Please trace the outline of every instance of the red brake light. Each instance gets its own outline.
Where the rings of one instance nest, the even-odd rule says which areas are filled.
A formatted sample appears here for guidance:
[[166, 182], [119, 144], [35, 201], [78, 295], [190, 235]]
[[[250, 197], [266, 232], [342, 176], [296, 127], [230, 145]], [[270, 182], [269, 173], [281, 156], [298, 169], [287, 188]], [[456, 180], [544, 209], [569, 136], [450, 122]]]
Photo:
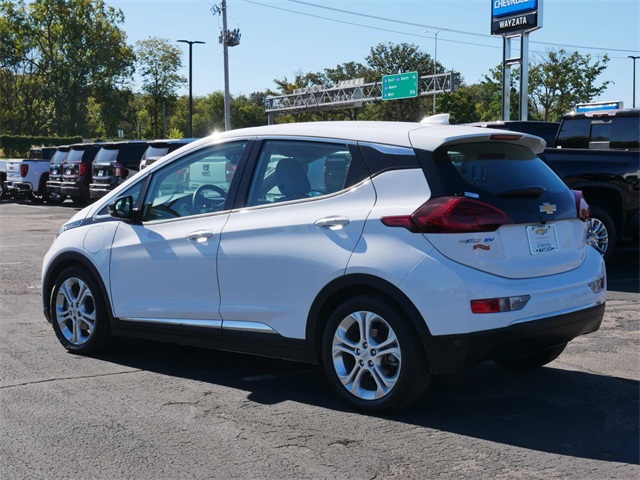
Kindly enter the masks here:
[[463, 197], [441, 197], [429, 200], [409, 216], [397, 216], [380, 218], [383, 224], [392, 227], [403, 227], [418, 233], [455, 233], [495, 231], [502, 225], [513, 224], [513, 220], [503, 211], [489, 204], [476, 200]]
[[589, 206], [584, 198], [582, 191], [576, 190], [571, 190], [574, 195], [576, 203], [577, 214], [578, 218], [584, 221], [589, 220], [590, 216], [590, 210]]
[[523, 135], [505, 134], [494, 134], [490, 136], [491, 141], [492, 140], [498, 140], [513, 141], [518, 140], [523, 137], [521, 136]]
[[26, 177], [28, 173], [29, 167], [29, 165], [22, 162], [20, 171], [22, 177]]
[[79, 175], [85, 175], [87, 171], [87, 164], [83, 162], [81, 162], [79, 166]]

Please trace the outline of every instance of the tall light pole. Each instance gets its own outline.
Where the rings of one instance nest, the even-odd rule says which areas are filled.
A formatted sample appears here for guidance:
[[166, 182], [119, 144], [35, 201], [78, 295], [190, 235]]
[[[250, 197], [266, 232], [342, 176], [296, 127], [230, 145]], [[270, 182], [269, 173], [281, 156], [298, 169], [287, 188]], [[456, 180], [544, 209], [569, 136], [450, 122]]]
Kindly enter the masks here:
[[192, 48], [193, 44], [206, 44], [202, 41], [178, 40], [176, 41], [182, 43], [187, 43], [189, 46], [189, 127], [188, 134], [189, 138], [193, 138], [192, 126], [193, 112], [192, 82]]
[[633, 61], [633, 108], [637, 107], [636, 106], [636, 68], [635, 61], [640, 58], [640, 56], [632, 56], [630, 55], [626, 58], [631, 58]]
[[[433, 70], [434, 78], [434, 90], [437, 87], [437, 82], [436, 78], [437, 72], [437, 54], [438, 34], [443, 31], [449, 30], [449, 27], [445, 27], [435, 31], [434, 34], [435, 43], [434, 48], [434, 72]], [[436, 112], [436, 95], [435, 90], [433, 96], [433, 114], [437, 113]], [[423, 33], [429, 33], [429, 30], [427, 30]]]
[[220, 6], [214, 5], [211, 9], [212, 13], [221, 15], [223, 22], [223, 29], [219, 37], [219, 42], [223, 44], [224, 76], [224, 80], [225, 94], [224, 98], [225, 120], [225, 131], [231, 130], [230, 109], [231, 103], [230, 99], [229, 84], [228, 48], [239, 45], [241, 35], [239, 29], [229, 30], [227, 28], [227, 13], [226, 0], [221, 0]]

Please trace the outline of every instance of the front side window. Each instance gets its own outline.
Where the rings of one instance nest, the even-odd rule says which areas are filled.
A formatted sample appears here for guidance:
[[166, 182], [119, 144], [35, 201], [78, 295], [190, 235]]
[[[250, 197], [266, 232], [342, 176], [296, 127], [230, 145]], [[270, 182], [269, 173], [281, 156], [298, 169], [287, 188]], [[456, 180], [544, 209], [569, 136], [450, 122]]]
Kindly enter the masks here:
[[248, 142], [242, 141], [208, 147], [192, 153], [155, 172], [151, 180], [144, 207], [143, 221], [157, 221], [222, 211], [238, 163]]
[[347, 176], [352, 159], [348, 146], [344, 144], [304, 141], [266, 141], [260, 153], [249, 195], [248, 206], [263, 205], [317, 197], [337, 192], [345, 188]]

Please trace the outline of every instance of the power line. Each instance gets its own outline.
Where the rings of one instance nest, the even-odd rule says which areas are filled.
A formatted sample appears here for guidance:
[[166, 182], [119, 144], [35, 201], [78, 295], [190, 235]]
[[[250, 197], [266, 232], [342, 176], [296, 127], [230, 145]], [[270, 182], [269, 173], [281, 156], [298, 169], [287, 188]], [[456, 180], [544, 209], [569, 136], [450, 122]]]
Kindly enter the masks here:
[[[327, 10], [373, 19], [422, 28], [426, 28], [437, 29], [441, 27], [431, 25], [414, 23], [382, 17], [330, 7], [316, 4], [300, 0], [287, 0], [291, 2]], [[551, 46], [558, 46], [563, 47], [604, 51], [620, 52], [624, 53], [631, 52], [637, 52], [637, 50], [596, 47], [564, 44], [536, 41], [531, 40], [530, 43]], [[494, 36], [472, 32], [463, 31], [452, 29], [447, 31], [462, 34], [475, 36], [485, 38], [494, 38]]]

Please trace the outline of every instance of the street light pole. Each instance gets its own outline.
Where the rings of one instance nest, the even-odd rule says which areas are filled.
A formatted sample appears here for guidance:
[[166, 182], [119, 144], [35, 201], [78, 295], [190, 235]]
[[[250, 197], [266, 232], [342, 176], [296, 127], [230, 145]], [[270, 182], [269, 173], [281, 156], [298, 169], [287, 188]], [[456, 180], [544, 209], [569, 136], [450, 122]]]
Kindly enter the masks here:
[[630, 55], [626, 58], [631, 58], [633, 61], [633, 108], [637, 107], [636, 106], [636, 68], [635, 61], [640, 58], [640, 56], [632, 56]]
[[193, 44], [206, 44], [202, 41], [178, 40], [176, 41], [182, 43], [187, 43], [189, 46], [189, 127], [188, 134], [189, 138], [193, 138], [192, 126], [193, 110], [192, 84], [192, 48]]
[[[433, 70], [434, 77], [434, 91], [437, 85], [436, 74], [437, 76], [437, 54], [438, 34], [443, 31], [449, 30], [449, 27], [445, 27], [435, 31], [434, 36], [435, 40], [434, 51], [434, 72]], [[433, 97], [433, 113], [435, 116], [436, 110], [436, 95], [435, 90], [434, 92]], [[423, 33], [429, 33], [429, 30], [428, 30]]]

